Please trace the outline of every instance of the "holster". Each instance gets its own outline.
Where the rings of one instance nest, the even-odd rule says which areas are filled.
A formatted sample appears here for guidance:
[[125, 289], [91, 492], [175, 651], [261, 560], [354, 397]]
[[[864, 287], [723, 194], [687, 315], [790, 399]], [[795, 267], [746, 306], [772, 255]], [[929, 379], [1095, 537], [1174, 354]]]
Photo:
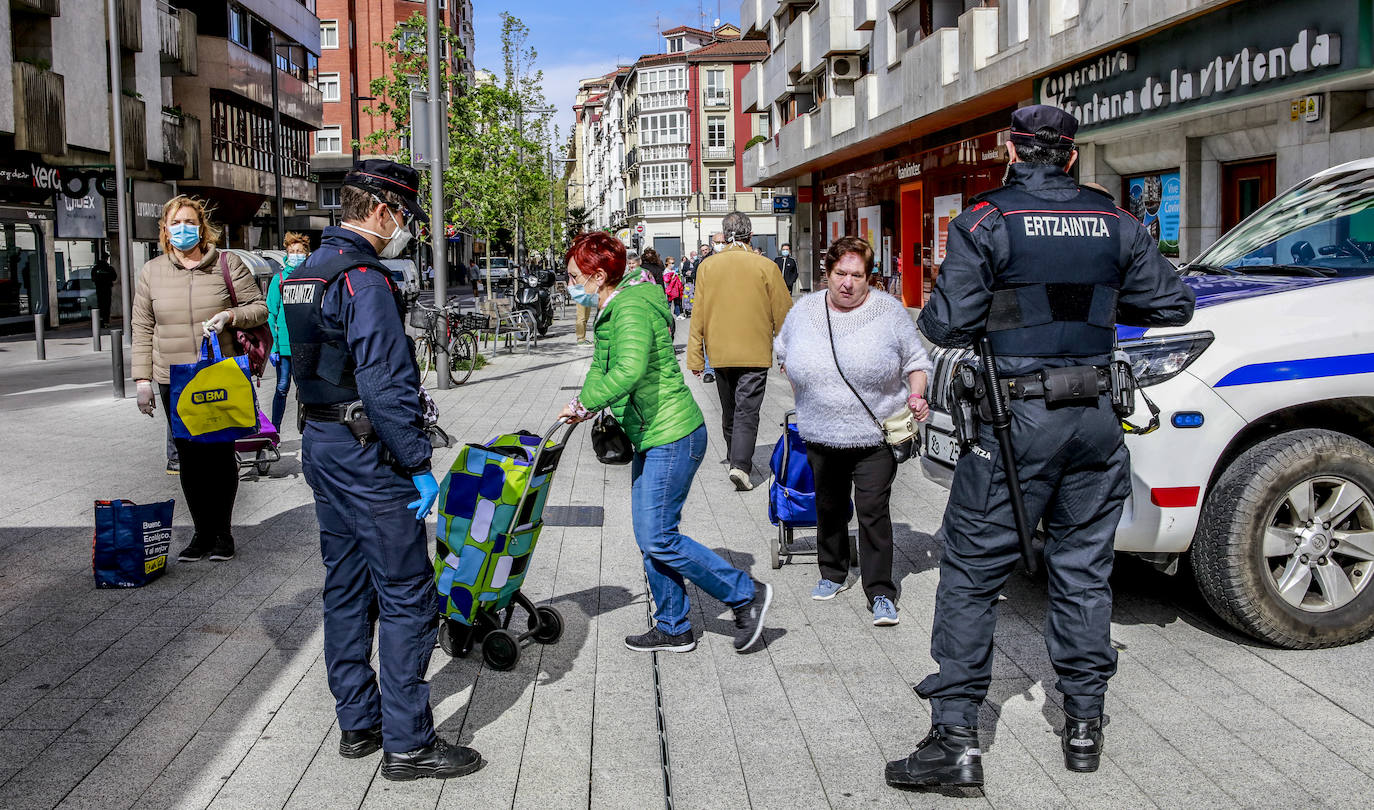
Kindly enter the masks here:
[[1137, 384], [1128, 356], [1124, 352], [1117, 350], [1109, 367], [1110, 373], [1110, 394], [1113, 410], [1117, 417], [1124, 420], [1131, 416], [1135, 410], [1135, 399]]
[[956, 440], [963, 453], [978, 441], [978, 430], [981, 419], [987, 419], [979, 412], [986, 407], [985, 402], [986, 388], [981, 375], [974, 364], [970, 362], [962, 362], [956, 365], [951, 382], [951, 415], [954, 426]]

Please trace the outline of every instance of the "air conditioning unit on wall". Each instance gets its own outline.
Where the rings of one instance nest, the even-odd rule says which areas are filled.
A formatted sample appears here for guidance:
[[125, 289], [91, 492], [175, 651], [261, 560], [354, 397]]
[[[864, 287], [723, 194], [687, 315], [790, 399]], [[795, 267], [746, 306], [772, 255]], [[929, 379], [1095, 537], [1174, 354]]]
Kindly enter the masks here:
[[860, 57], [855, 54], [835, 56], [830, 58], [830, 69], [832, 78], [837, 81], [856, 81], [860, 76]]

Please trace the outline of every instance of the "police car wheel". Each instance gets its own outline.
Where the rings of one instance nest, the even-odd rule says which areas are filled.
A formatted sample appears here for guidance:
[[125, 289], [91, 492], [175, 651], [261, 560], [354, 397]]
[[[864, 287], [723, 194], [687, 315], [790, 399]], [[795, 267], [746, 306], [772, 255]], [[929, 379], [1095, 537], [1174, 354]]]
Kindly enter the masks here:
[[1322, 430], [1299, 430], [1278, 435], [1247, 450], [1226, 469], [1207, 498], [1190, 555], [1199, 588], [1217, 614], [1239, 630], [1280, 647], [1296, 649], [1329, 647], [1357, 642], [1374, 635], [1374, 521], [1374, 447], [1345, 434]]

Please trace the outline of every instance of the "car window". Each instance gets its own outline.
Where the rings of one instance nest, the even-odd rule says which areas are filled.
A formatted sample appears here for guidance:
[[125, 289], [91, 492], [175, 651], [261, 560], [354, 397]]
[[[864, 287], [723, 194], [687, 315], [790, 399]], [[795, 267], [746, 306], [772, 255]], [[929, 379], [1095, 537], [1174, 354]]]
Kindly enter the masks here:
[[1374, 274], [1374, 167], [1333, 172], [1308, 179], [1259, 209], [1197, 258], [1195, 265], [1225, 268], [1240, 274], [1352, 276]]

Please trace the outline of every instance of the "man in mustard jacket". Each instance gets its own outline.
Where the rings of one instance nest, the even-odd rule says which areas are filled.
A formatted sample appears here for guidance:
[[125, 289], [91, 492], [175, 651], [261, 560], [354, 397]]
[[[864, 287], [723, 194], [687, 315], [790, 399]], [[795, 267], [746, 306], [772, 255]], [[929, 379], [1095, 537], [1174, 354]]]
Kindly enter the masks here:
[[723, 432], [728, 450], [729, 478], [740, 491], [752, 489], [753, 454], [768, 370], [772, 363], [772, 342], [781, 329], [793, 301], [774, 262], [750, 250], [752, 226], [748, 215], [733, 211], [721, 222], [727, 246], [701, 263], [697, 271], [696, 301], [692, 312], [687, 367], [699, 377], [705, 369], [705, 355], [709, 353], [722, 408]]

